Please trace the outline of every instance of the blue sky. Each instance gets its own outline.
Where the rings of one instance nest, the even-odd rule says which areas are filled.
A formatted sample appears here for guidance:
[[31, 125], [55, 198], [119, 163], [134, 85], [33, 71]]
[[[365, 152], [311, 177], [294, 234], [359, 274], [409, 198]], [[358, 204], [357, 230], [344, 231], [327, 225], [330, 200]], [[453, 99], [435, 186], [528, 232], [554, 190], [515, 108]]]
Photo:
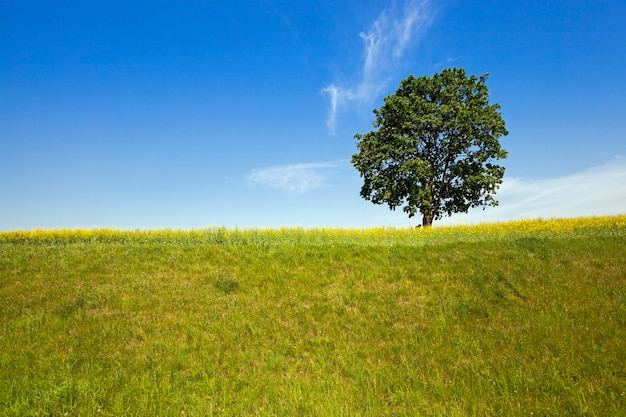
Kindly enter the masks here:
[[413, 226], [422, 221], [360, 198], [361, 179], [348, 160], [356, 150], [354, 135], [372, 130], [373, 112], [407, 75], [431, 75], [447, 67], [461, 67], [477, 75], [487, 73], [492, 102], [499, 103], [510, 134], [501, 140], [509, 153], [504, 182], [497, 196], [501, 206], [454, 216], [440, 224], [626, 213], [626, 24], [626, 4], [623, 0], [501, 1], [476, 0], [319, 1], [247, 0], [232, 3], [207, 1], [55, 1], [3, 0], [0, 9], [0, 230], [47, 228], [201, 228], [215, 226], [250, 228], [290, 226], [315, 227]]

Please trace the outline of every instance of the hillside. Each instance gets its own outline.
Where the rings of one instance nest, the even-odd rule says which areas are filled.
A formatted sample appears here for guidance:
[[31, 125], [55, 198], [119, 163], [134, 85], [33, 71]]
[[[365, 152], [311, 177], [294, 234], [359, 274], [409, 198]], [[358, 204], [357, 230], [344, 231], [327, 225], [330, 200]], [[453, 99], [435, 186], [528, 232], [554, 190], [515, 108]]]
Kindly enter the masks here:
[[161, 231], [70, 230], [0, 232], [0, 416], [246, 415], [359, 416], [540, 416], [617, 416], [626, 411], [626, 216], [561, 220], [531, 221], [449, 228], [344, 230], [328, 229]]

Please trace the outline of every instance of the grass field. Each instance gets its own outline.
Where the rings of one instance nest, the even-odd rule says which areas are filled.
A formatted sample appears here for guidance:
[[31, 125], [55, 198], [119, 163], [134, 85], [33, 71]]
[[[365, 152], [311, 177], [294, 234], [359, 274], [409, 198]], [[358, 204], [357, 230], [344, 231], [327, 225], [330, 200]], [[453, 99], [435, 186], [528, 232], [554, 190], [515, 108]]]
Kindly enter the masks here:
[[626, 416], [626, 216], [619, 216], [423, 229], [342, 230], [328, 229], [153, 231], [77, 230], [0, 232], [0, 416], [445, 416]]

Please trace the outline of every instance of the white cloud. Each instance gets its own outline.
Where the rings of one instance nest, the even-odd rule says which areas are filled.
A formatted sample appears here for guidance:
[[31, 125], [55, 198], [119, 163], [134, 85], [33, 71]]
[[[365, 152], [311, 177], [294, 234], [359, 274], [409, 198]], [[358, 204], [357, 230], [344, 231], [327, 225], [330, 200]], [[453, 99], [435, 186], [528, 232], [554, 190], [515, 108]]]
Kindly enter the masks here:
[[339, 86], [333, 83], [326, 87], [321, 91], [329, 96], [330, 104], [327, 126], [331, 132], [335, 133], [336, 121], [336, 116], [341, 107], [349, 102], [354, 102], [362, 104], [370, 104], [385, 89], [390, 78], [409, 45], [415, 40], [417, 32], [422, 32], [430, 25], [433, 15], [429, 0], [407, 0], [399, 11], [395, 5], [381, 13], [368, 31], [360, 34], [364, 44], [364, 60], [359, 82], [351, 86]]
[[330, 101], [330, 109], [329, 114], [327, 120], [327, 126], [331, 132], [335, 133], [336, 120], [336, 116], [339, 106], [344, 100], [346, 94], [344, 90], [340, 87], [338, 87], [332, 84], [322, 90], [322, 92], [328, 94]]
[[255, 170], [248, 175], [247, 179], [250, 184], [265, 186], [281, 189], [290, 193], [301, 194], [312, 189], [322, 187], [325, 183], [333, 174], [333, 169], [337, 168], [345, 164], [345, 161], [335, 161], [337, 162], [315, 163], [304, 163], [282, 166], [278, 166]]
[[497, 207], [471, 211], [467, 214], [458, 214], [446, 219], [442, 219], [441, 223], [451, 224], [499, 221], [533, 218], [554, 218], [620, 214], [626, 212], [626, 158], [616, 157], [610, 161], [577, 173], [561, 177], [529, 181], [519, 178], [505, 178], [496, 198], [501, 203]]

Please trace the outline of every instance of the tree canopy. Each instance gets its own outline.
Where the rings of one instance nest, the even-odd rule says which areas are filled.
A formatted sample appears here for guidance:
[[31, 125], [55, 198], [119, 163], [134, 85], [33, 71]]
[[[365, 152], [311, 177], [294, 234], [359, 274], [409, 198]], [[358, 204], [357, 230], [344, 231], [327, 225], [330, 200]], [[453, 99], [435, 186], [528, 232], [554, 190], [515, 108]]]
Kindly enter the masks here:
[[364, 179], [360, 195], [376, 204], [387, 204], [393, 210], [401, 205], [410, 218], [420, 211], [423, 226], [430, 226], [434, 220], [480, 206], [494, 206], [499, 203], [493, 197], [502, 181], [504, 167], [497, 165], [493, 161], [506, 158], [508, 153], [500, 146], [499, 138], [508, 134], [497, 104], [490, 104], [486, 80], [489, 74], [467, 77], [465, 69], [444, 69], [441, 73], [417, 78], [412, 75], [402, 81], [396, 93], [385, 98], [383, 106], [375, 111], [374, 131], [364, 134], [356, 134], [358, 152], [352, 156], [352, 163]]

